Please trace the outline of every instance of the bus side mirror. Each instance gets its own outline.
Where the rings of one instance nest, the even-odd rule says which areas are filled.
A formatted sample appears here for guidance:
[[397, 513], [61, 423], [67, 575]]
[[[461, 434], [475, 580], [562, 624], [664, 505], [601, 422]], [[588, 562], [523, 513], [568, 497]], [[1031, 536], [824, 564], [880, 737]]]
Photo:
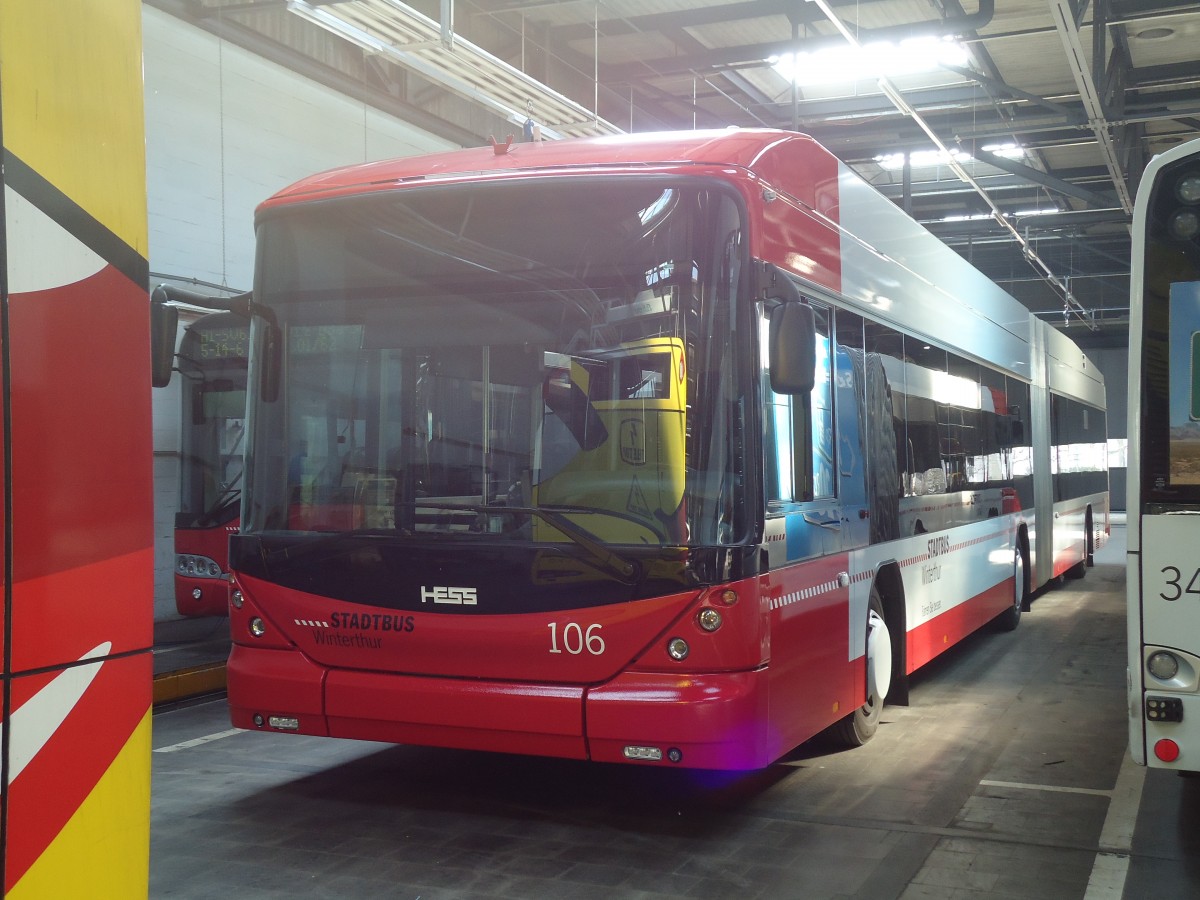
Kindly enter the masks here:
[[159, 299], [152, 299], [150, 303], [151, 372], [153, 388], [167, 387], [170, 382], [173, 368], [178, 321], [178, 307], [167, 305]]
[[812, 391], [815, 381], [816, 357], [815, 347], [816, 333], [814, 312], [812, 307], [798, 302], [786, 302], [777, 306], [771, 313], [769, 328], [769, 373], [772, 390], [778, 394], [805, 394]]

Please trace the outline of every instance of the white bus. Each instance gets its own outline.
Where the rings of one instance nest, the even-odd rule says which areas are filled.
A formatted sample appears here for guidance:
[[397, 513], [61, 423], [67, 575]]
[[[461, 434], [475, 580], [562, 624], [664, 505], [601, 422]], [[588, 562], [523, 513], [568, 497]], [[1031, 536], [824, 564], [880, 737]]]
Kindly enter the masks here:
[[1200, 248], [1200, 141], [1191, 141], [1156, 157], [1145, 170], [1136, 201], [1133, 231], [1129, 373], [1128, 610], [1130, 749], [1136, 763], [1191, 772], [1200, 770], [1200, 389]]

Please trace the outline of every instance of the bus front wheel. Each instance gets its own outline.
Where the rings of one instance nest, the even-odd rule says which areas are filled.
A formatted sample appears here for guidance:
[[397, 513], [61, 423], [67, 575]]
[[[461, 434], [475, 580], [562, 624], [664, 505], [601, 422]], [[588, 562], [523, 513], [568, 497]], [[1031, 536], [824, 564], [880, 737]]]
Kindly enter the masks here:
[[863, 745], [874, 736], [879, 724], [892, 673], [892, 649], [890, 633], [883, 612], [883, 603], [877, 588], [873, 584], [870, 595], [867, 619], [867, 636], [865, 660], [867, 667], [867, 698], [864, 704], [832, 726], [829, 731], [829, 737], [836, 743], [846, 747], [855, 747]]

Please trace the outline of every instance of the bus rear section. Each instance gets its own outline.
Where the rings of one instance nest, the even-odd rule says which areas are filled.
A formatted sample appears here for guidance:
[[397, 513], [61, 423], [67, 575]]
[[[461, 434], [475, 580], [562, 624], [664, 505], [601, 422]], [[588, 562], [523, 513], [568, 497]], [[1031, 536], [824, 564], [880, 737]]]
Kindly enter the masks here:
[[1135, 205], [1131, 290], [1128, 519], [1128, 601], [1130, 749], [1134, 760], [1153, 767], [1200, 772], [1200, 567], [1196, 551], [1200, 543], [1200, 312], [1200, 142], [1194, 141], [1171, 149], [1148, 164]]
[[1095, 552], [1107, 542], [1110, 533], [1107, 427], [1104, 384], [1095, 365], [1062, 333], [1040, 322], [1045, 349], [1049, 403], [1049, 489], [1046, 493], [1052, 500], [1052, 530], [1044, 548], [1050, 563], [1045, 578], [1082, 578], [1092, 565]]

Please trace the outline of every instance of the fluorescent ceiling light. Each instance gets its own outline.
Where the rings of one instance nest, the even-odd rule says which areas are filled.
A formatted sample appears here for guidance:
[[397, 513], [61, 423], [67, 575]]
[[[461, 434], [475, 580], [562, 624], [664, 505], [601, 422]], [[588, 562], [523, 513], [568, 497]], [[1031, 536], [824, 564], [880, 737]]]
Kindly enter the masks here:
[[841, 83], [925, 73], [937, 70], [940, 65], [965, 66], [968, 60], [967, 51], [960, 45], [948, 39], [926, 37], [907, 40], [899, 43], [877, 42], [858, 47], [847, 45], [826, 48], [818, 51], [784, 55], [778, 58], [773, 67], [786, 79], [793, 80], [801, 87]]
[[[948, 155], [939, 150], [933, 149], [914, 152], [909, 154], [910, 161], [912, 168], [930, 168], [947, 164], [950, 157], [960, 164], [966, 164], [976, 160], [970, 154], [952, 147]], [[981, 149], [996, 156], [1012, 160], [1018, 160], [1024, 158], [1024, 150], [1018, 145], [1012, 142], [998, 145], [985, 145]], [[904, 164], [904, 153], [898, 152], [875, 157], [874, 161], [887, 171], [901, 170]]]
[[[1061, 210], [1055, 207], [1049, 207], [1044, 209], [1030, 209], [1005, 212], [1005, 216], [1010, 218], [1019, 219], [1037, 216], [1044, 216], [1061, 214]], [[937, 221], [948, 222], [954, 222], [973, 221], [989, 219], [995, 219], [995, 213], [983, 213], [948, 215]]]

